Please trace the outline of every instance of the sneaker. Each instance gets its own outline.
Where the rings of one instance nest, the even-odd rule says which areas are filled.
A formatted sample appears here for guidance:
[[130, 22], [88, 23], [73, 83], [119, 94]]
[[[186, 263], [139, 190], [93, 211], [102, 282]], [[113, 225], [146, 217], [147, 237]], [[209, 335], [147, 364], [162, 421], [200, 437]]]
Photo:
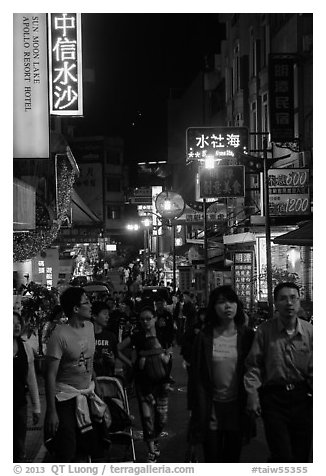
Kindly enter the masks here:
[[157, 462], [157, 458], [155, 453], [149, 452], [148, 452], [146, 460], [146, 462], [151, 463], [155, 463]]
[[156, 458], [159, 458], [160, 456], [160, 449], [159, 444], [158, 442], [154, 442], [154, 453], [156, 456]]

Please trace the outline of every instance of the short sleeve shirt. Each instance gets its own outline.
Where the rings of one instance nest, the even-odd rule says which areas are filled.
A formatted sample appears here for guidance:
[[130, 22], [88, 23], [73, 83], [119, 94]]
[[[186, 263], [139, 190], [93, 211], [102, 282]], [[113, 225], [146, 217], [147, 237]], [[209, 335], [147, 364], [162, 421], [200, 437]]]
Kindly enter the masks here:
[[231, 401], [237, 398], [238, 382], [236, 369], [237, 361], [237, 334], [234, 335], [229, 337], [221, 335], [213, 339], [213, 370], [214, 392], [214, 400], [221, 401]]
[[84, 389], [89, 387], [92, 378], [94, 351], [95, 353], [95, 341], [93, 324], [86, 320], [83, 327], [75, 328], [68, 325], [57, 326], [51, 336], [47, 346], [47, 356], [60, 360], [57, 378], [57, 382], [68, 384], [78, 389]]

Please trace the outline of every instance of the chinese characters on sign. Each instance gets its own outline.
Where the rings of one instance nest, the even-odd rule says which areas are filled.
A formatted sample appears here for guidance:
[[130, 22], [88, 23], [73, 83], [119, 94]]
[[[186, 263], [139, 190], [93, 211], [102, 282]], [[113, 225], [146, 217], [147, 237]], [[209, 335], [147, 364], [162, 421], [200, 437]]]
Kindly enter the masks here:
[[200, 197], [205, 198], [215, 197], [217, 198], [244, 197], [244, 166], [224, 166], [220, 165], [213, 169], [208, 169], [202, 168], [200, 172]]
[[268, 173], [269, 191], [269, 204], [270, 216], [306, 215], [310, 213], [309, 180], [309, 169], [292, 169], [269, 169]]
[[192, 284], [192, 271], [190, 266], [180, 266], [179, 268], [178, 266], [179, 274], [179, 288], [181, 292], [185, 291], [190, 289]]
[[234, 283], [235, 291], [243, 304], [245, 309], [250, 309], [252, 305], [253, 287], [253, 252], [234, 252]]
[[248, 144], [248, 132], [246, 128], [240, 127], [207, 127], [203, 128], [197, 127], [189, 127], [186, 132], [186, 148], [187, 160], [204, 160], [207, 156], [211, 156], [216, 159], [231, 158], [235, 156], [236, 151], [242, 152], [246, 151]]
[[56, 115], [83, 115], [82, 83], [81, 25], [81, 14], [77, 13], [53, 13], [49, 15], [49, 60], [50, 82], [50, 113]]
[[293, 64], [293, 57], [286, 55], [270, 55], [269, 65], [270, 95], [270, 118], [271, 140], [275, 142], [289, 142], [294, 140], [294, 87]]

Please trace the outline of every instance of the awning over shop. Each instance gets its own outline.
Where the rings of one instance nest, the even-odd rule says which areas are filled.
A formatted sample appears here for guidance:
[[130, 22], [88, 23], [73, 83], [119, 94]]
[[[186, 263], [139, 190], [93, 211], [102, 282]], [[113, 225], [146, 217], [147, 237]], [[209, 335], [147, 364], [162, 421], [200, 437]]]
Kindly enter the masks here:
[[88, 207], [74, 189], [71, 196], [72, 218], [72, 222], [76, 224], [83, 224], [87, 225], [101, 222], [100, 218]]
[[279, 236], [273, 239], [273, 243], [283, 245], [308, 246], [313, 246], [313, 221], [304, 221], [297, 229], [287, 233]]

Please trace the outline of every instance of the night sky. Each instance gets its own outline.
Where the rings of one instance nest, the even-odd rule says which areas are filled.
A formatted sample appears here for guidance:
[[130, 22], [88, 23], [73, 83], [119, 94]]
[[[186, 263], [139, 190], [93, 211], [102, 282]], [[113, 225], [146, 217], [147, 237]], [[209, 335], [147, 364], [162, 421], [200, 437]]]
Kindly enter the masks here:
[[82, 14], [83, 68], [95, 70], [95, 81], [91, 83], [84, 81], [84, 118], [68, 121], [77, 126], [75, 132], [77, 136], [94, 135], [120, 136], [125, 140], [126, 160], [130, 162], [141, 159], [145, 160], [166, 160], [166, 120], [167, 102], [170, 88], [186, 88], [195, 77], [197, 72], [203, 69], [205, 55], [219, 52], [220, 40], [224, 33], [218, 22], [218, 14], [184, 13], [129, 13], [125, 14], [109, 13]]

